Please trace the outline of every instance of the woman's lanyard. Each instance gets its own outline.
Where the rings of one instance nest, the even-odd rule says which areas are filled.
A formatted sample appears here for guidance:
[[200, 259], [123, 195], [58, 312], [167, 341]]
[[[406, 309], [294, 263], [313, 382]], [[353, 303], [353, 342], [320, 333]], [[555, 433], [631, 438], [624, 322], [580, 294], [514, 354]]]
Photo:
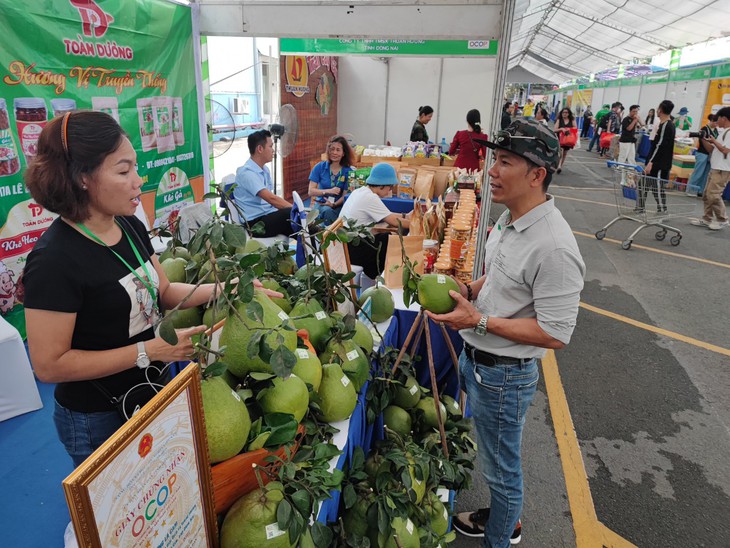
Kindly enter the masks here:
[[147, 278], [143, 278], [123, 257], [94, 234], [82, 223], [77, 223], [78, 227], [95, 242], [108, 248], [130, 271], [147, 289], [152, 299], [153, 308], [157, 309], [157, 297], [155, 289], [152, 283], [152, 278], [149, 271], [138, 250], [127, 232], [115, 218], [115, 220], [125, 235], [129, 243]]

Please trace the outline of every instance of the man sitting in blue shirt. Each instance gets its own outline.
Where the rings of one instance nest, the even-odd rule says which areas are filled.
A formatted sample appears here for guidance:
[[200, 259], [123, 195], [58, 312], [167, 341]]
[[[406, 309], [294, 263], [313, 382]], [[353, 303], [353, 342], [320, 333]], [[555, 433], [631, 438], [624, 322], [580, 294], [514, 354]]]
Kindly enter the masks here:
[[259, 222], [264, 224], [264, 232], [255, 236], [271, 237], [278, 235], [292, 236], [292, 229], [290, 223], [290, 216], [292, 205], [282, 198], [273, 193], [273, 186], [270, 172], [266, 164], [272, 161], [273, 155], [273, 144], [271, 133], [267, 130], [260, 130], [248, 135], [248, 146], [251, 156], [243, 166], [237, 169], [233, 197], [246, 222], [252, 226]]

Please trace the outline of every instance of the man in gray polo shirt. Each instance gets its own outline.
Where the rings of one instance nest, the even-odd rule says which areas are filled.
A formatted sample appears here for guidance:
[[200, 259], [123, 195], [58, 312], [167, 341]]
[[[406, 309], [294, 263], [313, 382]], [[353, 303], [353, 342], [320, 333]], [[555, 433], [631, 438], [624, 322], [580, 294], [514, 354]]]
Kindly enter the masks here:
[[538, 380], [537, 359], [542, 358], [547, 349], [561, 349], [568, 343], [576, 323], [580, 293], [583, 287], [585, 267], [573, 234], [547, 190], [559, 158], [559, 141], [550, 129], [532, 120], [516, 120], [506, 130], [498, 132], [494, 142], [484, 141], [485, 145], [495, 149], [495, 160], [489, 171], [493, 201], [507, 207], [491, 231], [485, 250], [485, 275], [451, 294], [457, 302], [456, 310], [444, 315], [429, 314], [432, 318], [460, 331], [465, 344], [459, 363], [461, 382], [468, 395], [478, 437], [478, 458], [491, 493], [491, 507], [459, 514], [454, 520], [454, 527], [463, 534], [474, 537], [485, 537], [484, 547], [503, 548], [520, 541], [523, 486], [521, 459], [521, 440], [526, 412], [533, 398]]

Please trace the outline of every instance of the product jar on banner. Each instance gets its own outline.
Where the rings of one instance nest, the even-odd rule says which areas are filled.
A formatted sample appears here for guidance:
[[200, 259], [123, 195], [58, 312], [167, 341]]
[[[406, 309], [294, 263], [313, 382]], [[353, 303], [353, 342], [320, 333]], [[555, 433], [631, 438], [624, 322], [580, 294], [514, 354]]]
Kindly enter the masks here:
[[20, 164], [15, 143], [11, 132], [9, 118], [5, 99], [0, 98], [0, 177], [12, 175], [16, 173], [20, 170]]
[[37, 145], [40, 134], [47, 122], [47, 110], [45, 100], [38, 98], [18, 98], [14, 100], [16, 124], [21, 147], [28, 165], [37, 152]]
[[51, 99], [51, 107], [53, 111], [53, 116], [57, 117], [69, 112], [75, 111], [77, 109], [76, 105], [76, 101], [72, 99], [65, 99], [62, 98], [58, 99]]

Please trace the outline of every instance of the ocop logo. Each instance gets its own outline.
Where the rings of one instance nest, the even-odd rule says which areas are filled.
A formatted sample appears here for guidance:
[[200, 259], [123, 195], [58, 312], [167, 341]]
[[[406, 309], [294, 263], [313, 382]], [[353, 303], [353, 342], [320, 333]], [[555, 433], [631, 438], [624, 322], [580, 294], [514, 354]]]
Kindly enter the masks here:
[[468, 49], [489, 49], [490, 45], [490, 41], [488, 40], [471, 40], [469, 41], [468, 42]]

